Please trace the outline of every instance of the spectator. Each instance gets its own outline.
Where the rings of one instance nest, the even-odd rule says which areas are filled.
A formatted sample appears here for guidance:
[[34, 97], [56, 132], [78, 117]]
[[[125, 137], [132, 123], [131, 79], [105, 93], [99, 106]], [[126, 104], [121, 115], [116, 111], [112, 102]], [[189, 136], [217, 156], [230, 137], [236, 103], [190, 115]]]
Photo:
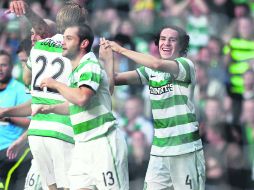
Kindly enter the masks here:
[[[7, 189], [23, 190], [27, 173], [30, 167], [31, 163], [31, 154], [29, 149], [27, 145], [23, 148], [15, 159], [9, 160], [6, 154], [8, 147], [17, 139], [23, 134], [24, 130], [25, 129], [21, 127], [28, 127], [31, 119], [25, 118], [15, 118], [12, 117], [8, 118], [4, 118], [0, 119], [0, 164], [0, 185]], [[0, 108], [1, 106], [0, 112], [7, 107], [15, 106], [19, 104], [23, 103], [30, 99], [30, 96], [25, 93], [25, 87], [19, 82], [12, 78], [12, 75], [11, 75], [13, 67], [11, 60], [11, 56], [5, 51], [1, 50], [0, 53]], [[6, 176], [12, 176], [10, 178]]]
[[[149, 143], [147, 144], [151, 145], [153, 137], [153, 127], [152, 122], [145, 118], [143, 111], [144, 105], [144, 104], [141, 98], [133, 96], [128, 99], [125, 103], [124, 109], [124, 113], [125, 117], [122, 117], [121, 120], [120, 125], [125, 133], [127, 138], [128, 139], [132, 133], [136, 131], [141, 131], [143, 134], [144, 132], [145, 140]], [[131, 138], [127, 141], [130, 142]]]

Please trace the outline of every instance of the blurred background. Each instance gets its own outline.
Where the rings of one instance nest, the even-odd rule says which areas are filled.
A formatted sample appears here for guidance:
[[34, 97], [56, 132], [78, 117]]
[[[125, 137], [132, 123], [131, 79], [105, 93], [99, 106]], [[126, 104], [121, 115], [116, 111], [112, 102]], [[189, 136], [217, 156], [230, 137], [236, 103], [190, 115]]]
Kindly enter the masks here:
[[[95, 33], [94, 52], [98, 53], [99, 37], [113, 39], [125, 47], [133, 50], [158, 56], [158, 51], [153, 41], [153, 35], [160, 26], [167, 24], [177, 25], [185, 29], [190, 36], [190, 46], [188, 56], [195, 63], [197, 79], [194, 98], [200, 124], [200, 134], [203, 140], [206, 163], [206, 172], [207, 176], [206, 185], [206, 190], [254, 190], [254, 19], [254, 0], [78, 0], [83, 5], [89, 10], [89, 22]], [[153, 129], [151, 119], [151, 112], [148, 94], [148, 88], [144, 86], [123, 86], [115, 88], [113, 96], [113, 108], [120, 127], [124, 131], [129, 148], [130, 190], [142, 189], [146, 170], [149, 159], [149, 153], [153, 135]], [[21, 62], [16, 54], [19, 43], [30, 35], [31, 26], [24, 16], [18, 18], [11, 14], [5, 16], [4, 12], [8, 7], [9, 0], [0, 0], [0, 48], [9, 51], [12, 56], [12, 61], [15, 65], [13, 76], [22, 82], [22, 69]], [[60, 0], [32, 0], [27, 1], [32, 9], [43, 18], [48, 18], [54, 20], [57, 12], [64, 2]], [[137, 65], [120, 55], [115, 55], [116, 71], [121, 72], [136, 69]]]

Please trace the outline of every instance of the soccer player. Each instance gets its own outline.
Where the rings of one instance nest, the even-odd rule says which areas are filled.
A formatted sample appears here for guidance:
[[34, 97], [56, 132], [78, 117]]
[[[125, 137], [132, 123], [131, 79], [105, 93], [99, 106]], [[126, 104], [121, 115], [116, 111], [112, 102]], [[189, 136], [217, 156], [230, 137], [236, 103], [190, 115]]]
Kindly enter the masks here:
[[153, 190], [171, 189], [178, 190], [204, 190], [205, 180], [205, 166], [201, 140], [199, 134], [198, 127], [199, 125], [196, 116], [192, 98], [195, 85], [195, 70], [193, 62], [189, 59], [185, 57], [188, 51], [189, 37], [183, 29], [175, 26], [167, 26], [162, 28], [155, 38], [155, 43], [158, 47], [160, 55], [160, 59], [150, 55], [144, 54], [129, 50], [120, 46], [115, 42], [102, 39], [100, 43], [112, 48], [112, 50], [125, 56], [142, 65], [138, 70], [121, 73], [109, 76], [116, 85], [133, 84], [148, 84], [149, 86], [154, 126], [155, 132], [153, 140], [149, 164], [145, 180], [144, 189]]
[[[74, 141], [73, 138], [73, 132], [70, 121], [68, 117], [56, 114], [38, 114], [32, 117], [31, 123], [28, 130], [29, 142], [32, 153], [40, 172], [42, 183], [45, 181], [50, 189], [65, 188], [69, 188], [69, 181], [67, 176], [67, 172], [69, 169]], [[32, 110], [39, 104], [44, 104], [48, 105], [57, 104], [65, 101], [65, 99], [55, 90], [47, 88], [44, 92], [40, 89], [39, 85], [42, 79], [46, 77], [52, 77], [63, 83], [67, 83], [67, 78], [71, 71], [71, 64], [67, 58], [62, 57], [62, 42], [63, 38], [62, 34], [66, 27], [74, 23], [83, 23], [86, 19], [86, 11], [76, 3], [68, 2], [59, 11], [56, 19], [58, 34], [54, 36], [35, 43], [35, 44], [30, 54], [30, 60], [27, 64], [27, 67], [31, 69], [32, 82], [31, 84], [32, 104]], [[41, 22], [35, 22], [35, 17], [31, 18], [32, 12], [24, 1], [12, 1], [10, 6], [20, 6], [20, 2], [26, 9], [26, 14], [25, 14], [32, 23], [35, 30], [40, 31], [39, 36], [48, 27], [37, 27], [36, 25], [44, 24]], [[3, 115], [10, 115], [16, 113], [18, 108], [12, 108], [4, 111]], [[31, 114], [31, 108], [30, 112], [25, 114]]]
[[[70, 116], [75, 135], [75, 145], [70, 173], [71, 189], [91, 190], [94, 189], [104, 189], [125, 190], [129, 189], [127, 154], [127, 146], [124, 137], [116, 127], [115, 119], [111, 110], [111, 98], [109, 90], [109, 85], [106, 73], [91, 50], [92, 43], [94, 38], [93, 33], [89, 26], [84, 25], [74, 25], [66, 29], [64, 33], [63, 50], [63, 55], [71, 60], [72, 68], [72, 72], [69, 77], [69, 86], [50, 78], [43, 79], [40, 86], [42, 89], [45, 87], [59, 91], [68, 101], [62, 104], [54, 105], [41, 105], [34, 114], [39, 113], [48, 113], [53, 112], [61, 114], [70, 114]], [[102, 56], [113, 56], [111, 50], [103, 48], [101, 54]]]

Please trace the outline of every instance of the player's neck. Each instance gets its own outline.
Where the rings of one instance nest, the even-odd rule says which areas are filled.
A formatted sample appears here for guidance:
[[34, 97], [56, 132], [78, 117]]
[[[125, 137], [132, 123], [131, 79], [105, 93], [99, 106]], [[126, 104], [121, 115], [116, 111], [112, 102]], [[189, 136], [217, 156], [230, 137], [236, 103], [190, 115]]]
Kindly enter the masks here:
[[71, 60], [72, 67], [73, 71], [80, 63], [80, 61], [85, 54], [86, 53], [79, 53], [75, 58]]

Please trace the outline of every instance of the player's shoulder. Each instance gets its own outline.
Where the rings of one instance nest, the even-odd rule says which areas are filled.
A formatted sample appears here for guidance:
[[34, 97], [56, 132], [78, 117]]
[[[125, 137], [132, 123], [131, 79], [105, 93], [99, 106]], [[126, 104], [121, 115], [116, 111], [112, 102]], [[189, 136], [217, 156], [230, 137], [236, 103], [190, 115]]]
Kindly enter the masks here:
[[63, 35], [61, 34], [57, 34], [53, 36], [48, 38], [43, 39], [35, 43], [37, 44], [49, 46], [52, 47], [50, 46], [62, 47], [63, 37]]

